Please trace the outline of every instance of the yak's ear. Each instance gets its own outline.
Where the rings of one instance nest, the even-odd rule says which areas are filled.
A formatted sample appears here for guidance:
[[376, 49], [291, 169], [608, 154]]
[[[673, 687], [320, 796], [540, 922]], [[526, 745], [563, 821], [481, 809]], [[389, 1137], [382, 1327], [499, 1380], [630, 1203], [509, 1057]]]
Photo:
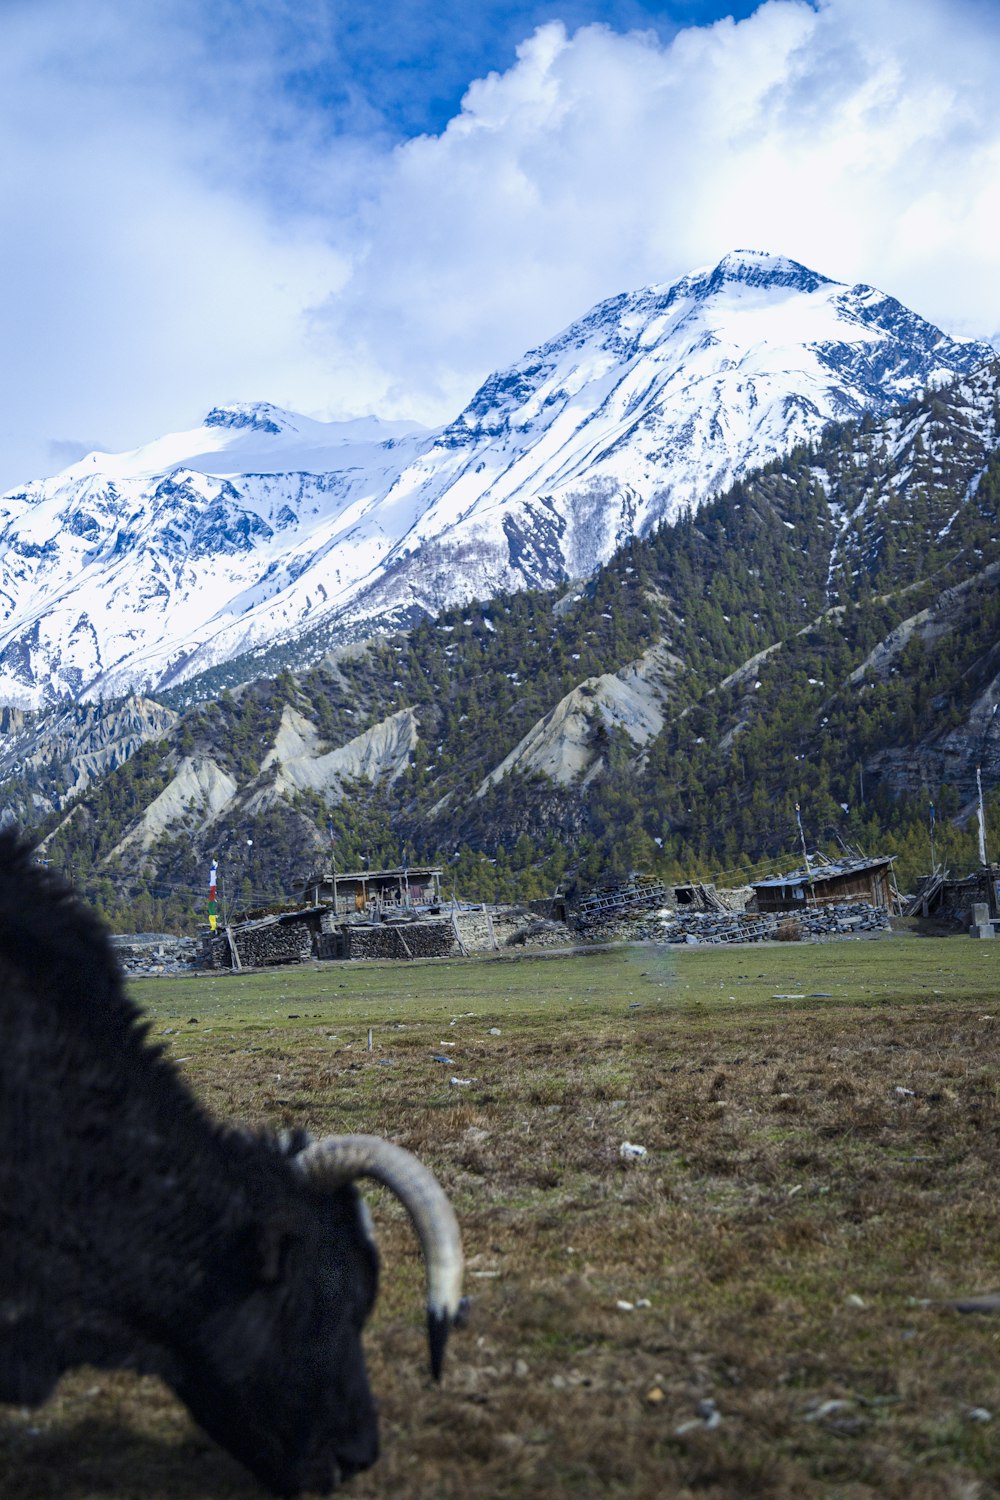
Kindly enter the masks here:
[[313, 1138], [310, 1132], [300, 1128], [289, 1129], [285, 1128], [277, 1133], [276, 1140], [281, 1153], [290, 1158], [294, 1157], [312, 1143]]

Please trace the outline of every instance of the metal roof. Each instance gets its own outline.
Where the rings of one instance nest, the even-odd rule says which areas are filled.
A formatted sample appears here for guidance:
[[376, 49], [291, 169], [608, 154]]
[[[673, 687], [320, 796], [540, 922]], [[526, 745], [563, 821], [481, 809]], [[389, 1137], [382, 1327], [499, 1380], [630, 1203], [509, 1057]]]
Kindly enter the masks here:
[[[387, 869], [367, 869], [351, 871], [335, 870], [337, 882], [348, 880], [365, 881], [384, 879], [403, 879], [444, 874], [443, 867], [401, 866]], [[323, 874], [318, 872], [304, 880], [300, 878], [293, 883], [296, 888], [305, 888], [317, 884], [331, 884], [333, 876], [328, 868]]]
[[836, 861], [826, 861], [820, 858], [808, 869], [803, 867], [781, 875], [751, 882], [752, 888], [778, 888], [813, 883], [821, 883], [831, 879], [891, 865], [892, 857], [885, 856], [869, 858], [843, 859]]

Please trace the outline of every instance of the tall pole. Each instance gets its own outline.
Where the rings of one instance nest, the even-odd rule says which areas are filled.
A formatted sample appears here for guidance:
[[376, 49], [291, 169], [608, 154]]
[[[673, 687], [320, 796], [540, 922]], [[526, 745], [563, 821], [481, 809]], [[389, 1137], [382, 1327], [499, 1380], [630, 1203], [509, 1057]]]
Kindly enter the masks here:
[[330, 862], [333, 908], [334, 916], [337, 916], [337, 876], [335, 858], [335, 835], [332, 815], [328, 820], [328, 831], [330, 843]]
[[[978, 801], [979, 845], [980, 859], [986, 874], [988, 902], [991, 915], [997, 915], [1000, 910], [1000, 887], [994, 883], [993, 871], [989, 861], [986, 845], [986, 823], [981, 771], [981, 763], [976, 769]], [[994, 705], [984, 730], [980, 748], [980, 764], [986, 748], [990, 732], [994, 725], [1000, 706], [1000, 701]]]
[[931, 875], [936, 874], [935, 841], [935, 828], [936, 816], [934, 803], [930, 801], [929, 807], [930, 842], [931, 856]]
[[247, 854], [244, 869], [245, 870], [244, 879], [246, 883], [251, 885], [251, 892], [249, 900], [244, 909], [249, 909], [253, 901], [253, 891], [250, 868], [250, 864], [254, 842], [252, 837], [247, 836], [246, 841]]
[[812, 882], [811, 869], [801, 820], [799, 803], [795, 803], [795, 812], [803, 853], [808, 880], [807, 885], [810, 895], [812, 894], [811, 888]]

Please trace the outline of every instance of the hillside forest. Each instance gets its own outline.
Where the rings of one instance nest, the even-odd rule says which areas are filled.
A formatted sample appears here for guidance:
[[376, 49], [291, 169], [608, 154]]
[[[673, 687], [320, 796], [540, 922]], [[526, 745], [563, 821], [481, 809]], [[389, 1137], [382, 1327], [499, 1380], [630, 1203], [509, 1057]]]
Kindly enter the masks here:
[[[627, 539], [607, 567], [556, 589], [475, 600], [353, 649], [329, 652], [319, 636], [275, 647], [242, 686], [222, 687], [209, 674], [163, 701], [180, 713], [172, 728], [74, 796], [60, 796], [55, 767], [23, 766], [4, 785], [5, 804], [44, 841], [44, 849], [123, 930], [189, 929], [204, 918], [203, 867], [216, 855], [233, 910], [287, 899], [295, 881], [335, 860], [340, 870], [427, 863], [444, 867], [446, 893], [469, 899], [524, 900], [642, 870], [671, 881], [695, 878], [731, 885], [802, 862], [799, 820], [810, 849], [892, 854], [903, 891], [936, 862], [962, 874], [978, 866], [974, 773], [980, 764], [988, 803], [987, 847], [1000, 859], [1000, 587], [1000, 366], [996, 363], [879, 418], [838, 425], [650, 536]], [[339, 746], [402, 710], [412, 710], [419, 734], [404, 764], [388, 775], [268, 798], [277, 762], [264, 765], [288, 708], [314, 726], [324, 746]], [[585, 723], [584, 771], [558, 780], [517, 755], [504, 775], [493, 775], [529, 731], [574, 693]], [[149, 804], [168, 787], [181, 759], [209, 758], [238, 789], [215, 821], [194, 803], [152, 837], [136, 835]], [[656, 732], [638, 735], [603, 709], [608, 679], [620, 679], [655, 657]]]

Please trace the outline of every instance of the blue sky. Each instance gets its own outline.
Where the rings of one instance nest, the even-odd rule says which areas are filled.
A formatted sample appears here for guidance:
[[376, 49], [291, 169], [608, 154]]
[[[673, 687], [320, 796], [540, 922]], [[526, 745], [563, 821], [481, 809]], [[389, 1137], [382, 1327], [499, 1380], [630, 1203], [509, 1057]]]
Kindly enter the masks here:
[[994, 0], [774, 0], [759, 4], [605, 2], [361, 4], [354, 0], [2, 0], [0, 7], [0, 326], [7, 376], [0, 411], [0, 489], [58, 469], [93, 446], [124, 449], [199, 420], [214, 403], [262, 398], [324, 418], [376, 413], [433, 422], [450, 419], [486, 375], [616, 291], [675, 278], [742, 245], [785, 253], [834, 278], [880, 285], [952, 333], [990, 337], [1000, 331], [1000, 5]]
[[744, 18], [756, 8], [755, 0], [730, 5], [681, 0], [666, 5], [635, 0], [590, 3], [586, 0], [540, 3], [535, 0], [477, 0], [438, 0], [433, 5], [406, 0], [383, 0], [378, 6], [362, 3], [259, 1], [217, 0], [213, 5], [192, 3], [175, 12], [180, 25], [202, 35], [209, 50], [218, 47], [251, 56], [263, 47], [270, 52], [289, 93], [324, 110], [333, 129], [350, 131], [384, 129], [400, 138], [440, 130], [457, 111], [470, 80], [493, 70], [505, 70], [514, 62], [516, 47], [541, 24], [560, 19], [570, 31], [598, 22], [617, 32], [650, 28], [665, 42], [684, 26], [708, 24], [725, 16]]
[[[591, 3], [586, 0], [546, 3], [494, 0], [439, 0], [433, 4], [416, 4], [411, 0], [385, 0], [377, 6], [355, 1], [350, 4], [289, 7], [279, 3], [256, 6], [256, 27], [281, 49], [287, 89], [294, 95], [307, 98], [325, 111], [333, 128], [346, 131], [382, 129], [399, 138], [441, 130], [456, 113], [470, 81], [493, 70], [505, 70], [513, 64], [517, 45], [545, 22], [561, 20], [570, 32], [598, 22], [617, 32], [649, 28], [667, 42], [684, 26], [709, 24], [725, 16], [746, 17], [756, 8], [756, 0], [730, 5], [678, 0], [671, 4], [647, 4], [637, 0]], [[239, 3], [204, 8], [202, 22], [224, 46], [247, 33], [247, 6]]]

